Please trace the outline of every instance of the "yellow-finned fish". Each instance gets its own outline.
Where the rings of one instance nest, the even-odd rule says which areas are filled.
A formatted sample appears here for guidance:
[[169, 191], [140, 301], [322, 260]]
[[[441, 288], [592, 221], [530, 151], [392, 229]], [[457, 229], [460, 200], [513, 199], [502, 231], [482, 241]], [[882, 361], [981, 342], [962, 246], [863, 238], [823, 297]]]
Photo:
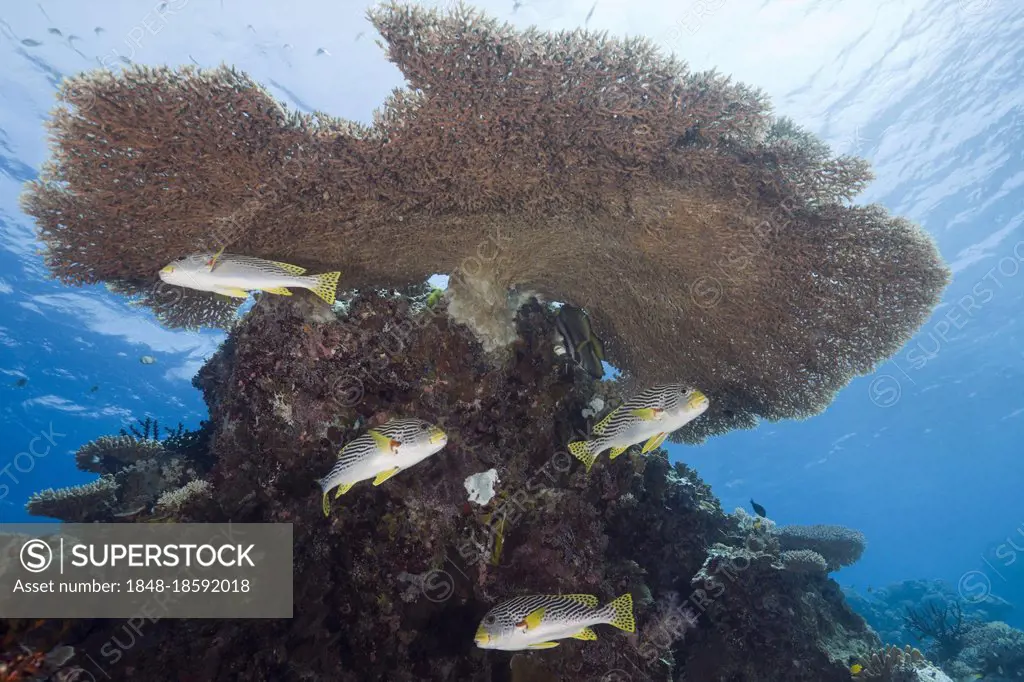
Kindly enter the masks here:
[[645, 442], [642, 452], [646, 453], [660, 446], [668, 435], [701, 415], [709, 406], [709, 399], [698, 389], [680, 384], [658, 385], [638, 394], [610, 412], [593, 429], [594, 439], [569, 443], [568, 448], [571, 453], [585, 464], [588, 473], [599, 454], [610, 447], [610, 458], [614, 459], [632, 445]]
[[850, 667], [850, 672], [855, 676], [860, 674], [863, 670], [863, 666], [860, 664], [855, 664]]
[[306, 269], [295, 265], [253, 257], [220, 252], [190, 255], [174, 261], [160, 270], [159, 278], [166, 283], [193, 289], [212, 292], [235, 298], [247, 298], [250, 291], [263, 291], [274, 294], [290, 296], [289, 287], [308, 289], [330, 304], [334, 304], [338, 281], [341, 273], [337, 271], [314, 275], [305, 275]]
[[372, 478], [376, 487], [393, 476], [401, 470], [409, 468], [441, 450], [447, 444], [447, 434], [438, 427], [420, 419], [393, 419], [380, 426], [372, 428], [343, 447], [333, 468], [319, 483], [323, 492], [323, 509], [325, 517], [330, 515], [329, 491], [337, 485], [336, 499], [347, 492], [355, 483]]
[[626, 593], [602, 607], [598, 607], [598, 597], [585, 594], [521, 596], [507, 601], [492, 609], [482, 620], [475, 635], [475, 642], [479, 648], [512, 651], [528, 649], [546, 649], [558, 646], [555, 640], [569, 638], [584, 640], [597, 640], [597, 635], [590, 627], [599, 624], [609, 624], [629, 633], [635, 632], [632, 596]]

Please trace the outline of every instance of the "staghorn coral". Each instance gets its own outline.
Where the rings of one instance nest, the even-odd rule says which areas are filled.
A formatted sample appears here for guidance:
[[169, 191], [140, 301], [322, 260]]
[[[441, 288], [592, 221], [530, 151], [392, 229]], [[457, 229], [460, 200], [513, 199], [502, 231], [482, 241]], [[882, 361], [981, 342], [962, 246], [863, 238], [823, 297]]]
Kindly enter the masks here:
[[822, 556], [826, 561], [829, 572], [835, 571], [844, 566], [849, 566], [859, 560], [866, 546], [866, 540], [863, 534], [859, 531], [836, 525], [790, 525], [775, 527], [771, 534], [778, 539], [779, 545], [783, 551], [802, 550], [811, 550]]
[[132, 436], [103, 436], [80, 447], [76, 453], [76, 464], [80, 470], [102, 474], [114, 474], [126, 467], [133, 465], [141, 460], [159, 458], [167, 454], [164, 447], [158, 440], [136, 438]]
[[[128, 68], [119, 74], [95, 71], [65, 82], [51, 123], [54, 157], [24, 195], [23, 209], [36, 219], [49, 268], [65, 283], [132, 282], [136, 291], [156, 282], [156, 270], [177, 256], [225, 245], [232, 251], [293, 262], [313, 270], [342, 269], [347, 287], [361, 289], [417, 284], [436, 272], [457, 274], [452, 311], [481, 333], [487, 349], [509, 343], [511, 314], [503, 293], [515, 288], [587, 308], [612, 360], [636, 386], [676, 380], [697, 384], [711, 397], [711, 409], [672, 438], [692, 442], [764, 419], [802, 418], [819, 413], [852, 377], [868, 372], [902, 345], [931, 313], [950, 277], [932, 241], [921, 229], [877, 206], [847, 206], [871, 176], [864, 160], [839, 156], [788, 120], [773, 117], [763, 93], [712, 72], [694, 73], [641, 39], [617, 40], [585, 32], [552, 34], [514, 29], [461, 7], [447, 13], [388, 3], [368, 13], [410, 86], [389, 96], [369, 128], [323, 115], [290, 114], [261, 86], [233, 70]], [[167, 320], [221, 325], [225, 310], [195, 308], [189, 292], [179, 304], [149, 302]]]
[[[862, 652], [877, 644], [860, 619], [848, 613], [832, 581], [781, 569], [773, 539], [726, 516], [708, 486], [682, 462], [671, 466], [663, 449], [599, 464], [589, 474], [559, 445], [587, 426], [582, 411], [599, 392], [609, 403], [622, 399], [612, 382], [595, 383], [581, 372], [566, 376], [550, 345], [554, 314], [534, 301], [522, 306], [516, 319], [518, 340], [497, 369], [468, 328], [447, 318], [443, 303], [425, 310], [404, 297], [365, 291], [352, 299], [344, 316], [326, 320], [313, 300], [261, 300], [194, 380], [208, 402], [212, 435], [204, 445], [216, 462], [204, 494], [189, 498], [188, 520], [294, 523], [294, 619], [238, 622], [159, 619], [146, 625], [147, 639], [160, 647], [131, 647], [108, 671], [113, 680], [337, 680], [341, 682], [564, 680], [596, 680], [608, 671], [628, 669], [635, 680], [777, 680], [776, 671], [797, 669], [793, 682], [848, 681], [844, 652]], [[595, 593], [603, 603], [624, 592], [633, 593], [638, 633], [629, 636], [598, 626], [597, 642], [567, 641], [549, 652], [510, 654], [477, 650], [471, 638], [480, 618], [499, 601], [519, 594], [551, 591]], [[444, 451], [379, 486], [359, 485], [339, 500], [330, 519], [323, 519], [316, 479], [330, 467], [342, 445], [364, 429], [400, 413], [438, 421], [450, 436]], [[733, 545], [755, 544], [760, 568], [742, 576], [701, 618], [691, 579], [724, 551], [749, 551], [712, 545], [725, 535]], [[493, 468], [499, 474], [496, 495], [484, 507], [467, 501], [466, 477]], [[88, 622], [88, 634], [67, 642], [95, 658], [121, 623]], [[281, 391], [290, 400], [293, 425], [276, 418], [272, 397]], [[491, 563], [497, 518], [504, 520], [501, 560]], [[753, 677], [736, 672], [753, 669], [737, 651], [760, 656]]]

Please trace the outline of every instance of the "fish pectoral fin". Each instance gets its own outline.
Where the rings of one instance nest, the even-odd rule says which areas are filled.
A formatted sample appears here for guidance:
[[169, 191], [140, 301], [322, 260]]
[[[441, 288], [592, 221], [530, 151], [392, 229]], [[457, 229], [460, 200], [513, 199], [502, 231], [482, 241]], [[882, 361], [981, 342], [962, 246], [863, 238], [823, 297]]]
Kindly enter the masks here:
[[535, 629], [541, 624], [547, 607], [540, 607], [526, 616], [517, 626], [523, 628], [528, 631]]
[[330, 504], [329, 495], [328, 491], [323, 493], [322, 507], [325, 517], [330, 517]]
[[370, 429], [368, 432], [373, 439], [380, 451], [385, 452], [389, 452], [393, 454], [397, 454], [397, 445], [401, 445], [390, 437], [374, 429]]
[[378, 486], [387, 480], [392, 477], [400, 471], [400, 467], [395, 467], [391, 469], [380, 473], [374, 478], [373, 483], [374, 486]]
[[553, 648], [559, 646], [559, 643], [551, 641], [545, 642], [528, 645], [527, 649], [534, 649], [536, 650]]
[[616, 458], [628, 449], [628, 446], [624, 446], [620, 447], [612, 447], [609, 455], [612, 460]]
[[577, 633], [571, 636], [573, 638], [583, 640], [593, 641], [598, 639], [596, 633], [592, 629], [588, 627], [584, 627]]
[[216, 266], [218, 260], [223, 253], [226, 247], [222, 247], [207, 261], [206, 265], [209, 273], [210, 271], [211, 273]]
[[215, 293], [216, 293], [234, 298], [248, 298], [249, 294], [248, 292], [240, 288], [232, 287], [215, 288]]
[[260, 290], [265, 292], [280, 295], [289, 296], [293, 295], [292, 292], [285, 287], [276, 287], [274, 288], [265, 288]]
[[640, 408], [631, 410], [630, 413], [643, 421], [651, 421], [660, 419], [664, 411], [657, 408]]
[[354, 485], [354, 483], [343, 483], [338, 486], [337, 491], [335, 497], [337, 499], [342, 495], [348, 492]]
[[642, 450], [642, 454], [644, 454], [659, 447], [668, 435], [665, 431], [649, 438]]

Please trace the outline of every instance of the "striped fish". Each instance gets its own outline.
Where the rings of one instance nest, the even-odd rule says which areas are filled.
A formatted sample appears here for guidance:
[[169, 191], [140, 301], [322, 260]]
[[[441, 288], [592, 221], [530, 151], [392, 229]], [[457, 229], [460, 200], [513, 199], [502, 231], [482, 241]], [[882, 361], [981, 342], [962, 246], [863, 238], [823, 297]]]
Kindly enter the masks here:
[[583, 310], [577, 307], [569, 305], [563, 305], [559, 310], [555, 320], [556, 329], [562, 340], [562, 347], [569, 355], [573, 362], [589, 373], [594, 379], [601, 379], [605, 373], [601, 362], [605, 359], [603, 341], [593, 333], [589, 318]]
[[709, 400], [700, 390], [680, 384], [659, 385], [643, 391], [610, 412], [593, 428], [594, 438], [590, 440], [571, 442], [568, 447], [569, 451], [585, 464], [588, 473], [599, 454], [610, 447], [610, 458], [614, 459], [632, 445], [645, 442], [642, 452], [646, 453], [660, 446], [667, 436], [699, 416], [708, 408]]
[[569, 638], [584, 640], [597, 640], [597, 635], [590, 627], [599, 624], [609, 624], [629, 633], [635, 632], [632, 596], [626, 593], [599, 609], [597, 596], [584, 594], [556, 595], [533, 595], [514, 598], [492, 609], [482, 620], [475, 635], [475, 642], [479, 648], [513, 651], [528, 649], [548, 649], [559, 645], [555, 640]]
[[212, 292], [235, 298], [247, 298], [250, 291], [256, 290], [286, 296], [292, 295], [288, 287], [309, 289], [328, 303], [334, 304], [340, 272], [330, 272], [317, 275], [305, 275], [305, 268], [285, 263], [247, 256], [220, 252], [195, 254], [174, 261], [160, 270], [159, 278], [166, 283], [193, 289]]
[[330, 515], [329, 491], [337, 486], [336, 498], [347, 492], [358, 482], [372, 478], [376, 487], [393, 476], [401, 470], [409, 468], [441, 450], [447, 444], [447, 437], [444, 431], [432, 424], [418, 419], [392, 419], [381, 426], [372, 428], [343, 447], [331, 471], [318, 481], [323, 493], [323, 509], [325, 517]]

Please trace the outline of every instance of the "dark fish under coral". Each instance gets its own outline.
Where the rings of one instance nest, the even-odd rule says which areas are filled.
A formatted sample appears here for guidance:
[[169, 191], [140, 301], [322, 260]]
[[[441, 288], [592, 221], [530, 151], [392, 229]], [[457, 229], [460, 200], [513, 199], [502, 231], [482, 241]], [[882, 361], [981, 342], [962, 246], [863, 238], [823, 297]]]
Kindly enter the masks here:
[[603, 341], [593, 333], [589, 318], [583, 310], [577, 307], [569, 305], [564, 305], [559, 309], [556, 319], [556, 328], [563, 341], [563, 347], [573, 361], [596, 379], [601, 379], [604, 375], [602, 362], [605, 358]]
[[755, 513], [760, 517], [765, 518], [766, 516], [766, 512], [765, 508], [761, 505], [755, 502], [751, 498], [750, 503]]

